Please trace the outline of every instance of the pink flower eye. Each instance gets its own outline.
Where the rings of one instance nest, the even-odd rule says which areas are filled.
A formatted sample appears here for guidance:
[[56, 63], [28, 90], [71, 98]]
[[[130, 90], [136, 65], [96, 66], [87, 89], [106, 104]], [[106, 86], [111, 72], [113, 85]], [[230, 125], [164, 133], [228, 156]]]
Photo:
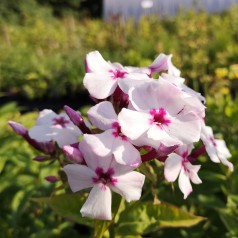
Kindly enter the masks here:
[[124, 78], [126, 74], [129, 74], [125, 71], [124, 71], [116, 69], [117, 70], [110, 70], [108, 71], [112, 74], [112, 78], [115, 79], [120, 78]]
[[155, 109], [151, 109], [150, 112], [150, 113], [153, 117], [154, 118], [150, 119], [150, 123], [152, 124], [154, 123], [159, 126], [166, 125], [167, 127], [170, 123], [171, 122], [166, 115], [167, 115], [167, 113], [165, 109], [163, 108], [158, 109], [160, 110]]
[[127, 138], [121, 131], [121, 127], [119, 123], [118, 122], [114, 122], [112, 125], [112, 127], [114, 130], [112, 134], [113, 134], [113, 136], [117, 138], [117, 137], [121, 137], [122, 140], [127, 140]]
[[97, 166], [95, 173], [96, 171], [97, 177], [93, 177], [93, 182], [96, 183], [101, 183], [105, 185], [109, 183], [113, 185], [117, 182], [117, 179], [116, 179], [111, 176], [115, 173], [113, 168], [109, 168], [107, 172], [105, 173], [103, 169], [104, 168], [98, 167]]
[[70, 123], [70, 121], [65, 119], [62, 115], [61, 117], [57, 118], [54, 118], [53, 121], [53, 125], [59, 125], [63, 128], [67, 127], [66, 126], [66, 124]]

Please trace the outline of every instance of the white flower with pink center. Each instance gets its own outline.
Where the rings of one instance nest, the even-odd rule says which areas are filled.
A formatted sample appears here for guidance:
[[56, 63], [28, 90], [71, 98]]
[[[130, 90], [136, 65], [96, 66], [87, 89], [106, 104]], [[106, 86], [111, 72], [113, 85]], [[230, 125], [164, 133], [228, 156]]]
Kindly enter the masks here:
[[130, 141], [121, 131], [121, 127], [118, 121], [117, 115], [115, 112], [113, 107], [111, 103], [107, 101], [105, 101], [98, 104], [91, 108], [88, 112], [88, 116], [93, 125], [100, 129], [105, 130], [102, 134], [86, 135], [84, 136], [84, 140], [91, 149], [93, 151], [99, 156], [104, 157], [104, 156], [113, 155], [118, 163], [137, 167], [141, 162], [141, 157], [139, 151], [132, 145]]
[[234, 169], [233, 164], [227, 160], [227, 159], [231, 157], [231, 155], [228, 149], [224, 140], [215, 139], [214, 137], [212, 128], [203, 124], [202, 127], [201, 139], [203, 142], [205, 146], [207, 153], [212, 161], [216, 163], [220, 163], [220, 162], [227, 166], [232, 172]]
[[124, 197], [127, 202], [139, 200], [141, 196], [142, 187], [144, 183], [145, 176], [138, 172], [132, 171], [133, 167], [119, 164], [116, 162], [113, 155], [101, 157], [94, 153], [85, 141], [82, 141], [79, 146], [80, 150], [85, 158], [86, 165], [73, 164], [67, 165], [64, 168], [65, 173], [67, 174], [69, 185], [73, 192], [75, 192], [92, 187], [92, 188], [86, 201], [80, 211], [82, 215], [96, 219], [108, 220], [112, 220], [111, 211], [111, 200], [112, 198], [111, 191], [114, 191]]
[[126, 94], [130, 87], [145, 82], [143, 81], [148, 81], [152, 80], [148, 75], [151, 70], [143, 68], [124, 67], [118, 63], [112, 63], [105, 61], [101, 55], [98, 51], [93, 51], [88, 54], [86, 58], [86, 70], [87, 72], [84, 78], [83, 82], [85, 87], [89, 92], [92, 97], [99, 99], [104, 99], [113, 94], [117, 86], [119, 86], [121, 90]]
[[171, 153], [166, 160], [164, 166], [164, 173], [165, 179], [169, 182], [174, 182], [177, 178], [179, 176], [178, 182], [180, 190], [181, 190], [184, 195], [185, 200], [192, 191], [192, 187], [190, 181], [190, 180], [195, 184], [199, 184], [203, 182], [200, 179], [197, 174], [201, 166], [199, 165], [192, 165], [189, 160], [188, 156], [193, 148], [192, 145], [184, 145], [179, 147], [179, 148], [175, 150], [175, 153]]
[[175, 145], [189, 144], [199, 140], [201, 131], [201, 122], [199, 118], [196, 114], [196, 108], [190, 104], [190, 100], [194, 100], [189, 97], [174, 85], [160, 78], [158, 82], [146, 83], [130, 90], [129, 92], [130, 106], [133, 110], [123, 108], [118, 117], [122, 133], [132, 140], [134, 144], [139, 145], [137, 146], [149, 145], [157, 149], [161, 143], [167, 147]]
[[42, 111], [41, 111], [38, 118], [36, 122], [36, 125], [29, 130], [29, 136], [33, 139], [39, 142], [41, 142], [56, 141], [60, 148], [61, 148], [66, 145], [72, 144], [78, 142], [78, 140], [79, 136], [83, 134], [82, 133], [70, 120], [68, 116], [64, 113], [62, 113], [58, 115], [54, 112], [52, 110], [46, 109]]

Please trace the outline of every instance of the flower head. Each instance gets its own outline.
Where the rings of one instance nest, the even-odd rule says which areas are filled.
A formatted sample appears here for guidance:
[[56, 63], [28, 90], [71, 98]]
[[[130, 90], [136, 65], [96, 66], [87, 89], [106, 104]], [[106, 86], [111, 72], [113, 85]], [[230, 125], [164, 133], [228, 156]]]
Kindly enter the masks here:
[[109, 155], [104, 157], [100, 157], [95, 153], [91, 149], [83, 139], [79, 147], [85, 159], [86, 165], [73, 164], [64, 166], [64, 170], [68, 178], [69, 185], [73, 192], [76, 192], [86, 188], [92, 188], [86, 201], [80, 211], [83, 216], [87, 216], [96, 219], [111, 220], [111, 191], [114, 191], [122, 196], [129, 202], [140, 198], [145, 176], [138, 172], [132, 171], [133, 167], [119, 164], [115, 160], [113, 155]]
[[29, 130], [29, 136], [33, 139], [39, 142], [43, 142], [56, 141], [60, 148], [61, 147], [78, 142], [78, 137], [83, 134], [82, 133], [70, 120], [68, 116], [64, 113], [62, 113], [58, 115], [51, 110], [47, 109], [44, 109], [44, 110], [40, 112], [39, 116], [36, 122], [36, 125]]

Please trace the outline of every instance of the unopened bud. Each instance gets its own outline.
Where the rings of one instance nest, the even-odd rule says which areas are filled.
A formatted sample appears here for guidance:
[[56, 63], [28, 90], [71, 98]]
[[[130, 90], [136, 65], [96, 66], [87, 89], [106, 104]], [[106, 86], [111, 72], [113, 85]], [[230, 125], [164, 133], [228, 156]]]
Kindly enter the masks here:
[[65, 111], [72, 122], [84, 133], [91, 134], [91, 131], [90, 130], [86, 125], [83, 118], [80, 114], [80, 113], [76, 111], [69, 107], [70, 106], [65, 105], [64, 108]]
[[59, 181], [60, 179], [58, 177], [54, 176], [47, 176], [46, 175], [45, 180], [51, 183], [55, 183]]
[[82, 163], [83, 161], [83, 156], [81, 152], [78, 148], [71, 146], [64, 146], [63, 149], [64, 153], [68, 160], [69, 160], [74, 163]]

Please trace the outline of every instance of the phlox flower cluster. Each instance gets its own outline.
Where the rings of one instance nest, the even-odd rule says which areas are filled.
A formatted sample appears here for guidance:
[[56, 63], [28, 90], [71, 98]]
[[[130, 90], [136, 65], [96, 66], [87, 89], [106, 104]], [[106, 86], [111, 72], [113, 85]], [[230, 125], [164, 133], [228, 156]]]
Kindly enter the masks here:
[[[111, 209], [112, 192], [118, 193], [128, 202], [140, 199], [145, 178], [143, 174], [139, 172], [141, 163], [147, 163], [152, 160], [160, 160], [164, 165], [164, 178], [169, 182], [174, 182], [178, 177], [178, 185], [185, 199], [192, 191], [192, 183], [197, 184], [203, 183], [198, 175], [201, 165], [197, 164], [197, 157], [206, 152], [214, 163], [224, 163], [232, 172], [233, 164], [227, 160], [231, 155], [224, 141], [215, 139], [211, 128], [205, 124], [205, 98], [199, 93], [185, 85], [185, 79], [180, 76], [180, 71], [171, 62], [172, 55], [160, 54], [151, 65], [142, 68], [123, 66], [118, 63], [112, 63], [105, 60], [98, 51], [93, 51], [86, 56], [85, 65], [86, 72], [83, 82], [91, 97], [97, 103], [87, 111], [87, 119], [83, 118], [81, 114], [68, 106], [64, 107], [65, 113], [57, 114], [48, 109], [41, 111], [34, 127], [28, 130], [23, 126], [13, 121], [9, 122], [10, 126], [36, 149], [44, 153], [43, 157], [38, 155], [34, 160], [43, 161], [53, 158], [61, 152], [67, 158], [61, 161], [62, 169], [67, 177], [69, 186], [74, 193], [83, 190], [91, 191], [80, 211], [82, 215], [97, 219], [112, 220]], [[58, 181], [57, 177], [49, 176], [47, 180], [53, 182]]]

